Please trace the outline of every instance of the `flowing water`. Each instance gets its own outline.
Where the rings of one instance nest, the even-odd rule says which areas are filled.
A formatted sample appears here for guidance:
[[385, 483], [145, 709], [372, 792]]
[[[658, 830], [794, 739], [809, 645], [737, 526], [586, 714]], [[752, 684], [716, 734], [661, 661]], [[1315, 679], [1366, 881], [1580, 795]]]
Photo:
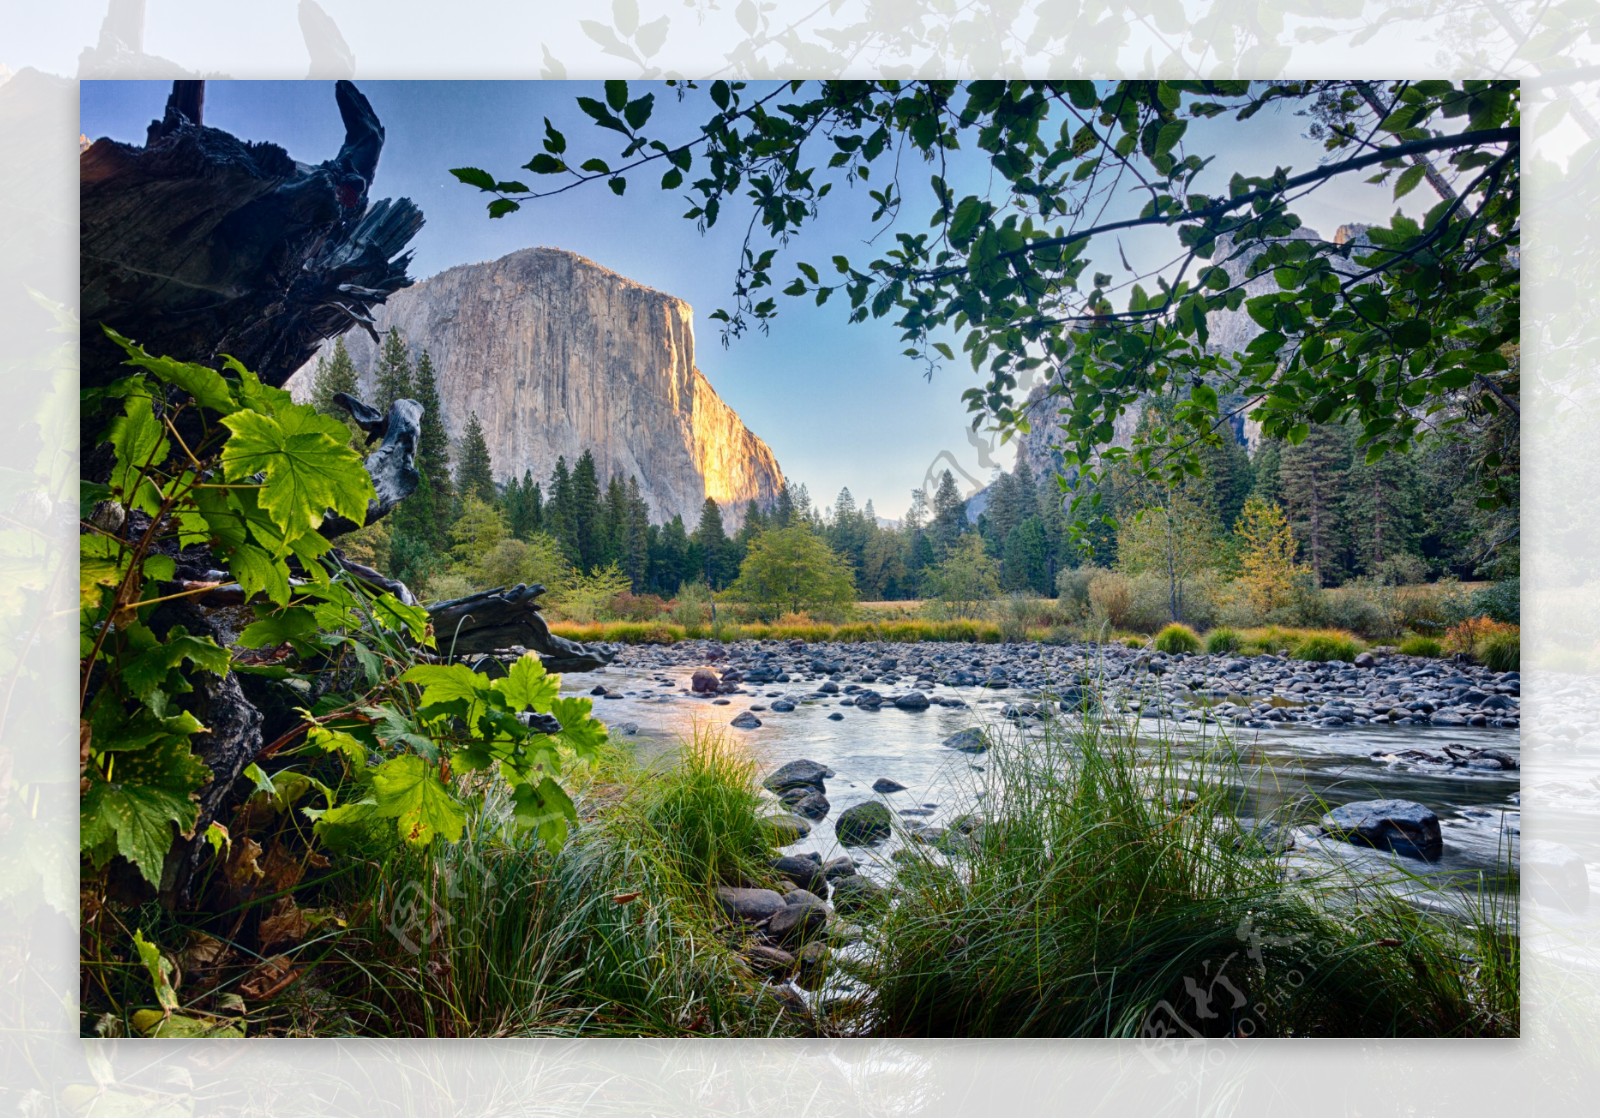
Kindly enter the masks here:
[[[1373, 758], [1410, 749], [1436, 751], [1450, 744], [1498, 750], [1521, 759], [1517, 729], [1360, 726], [1337, 728], [1274, 725], [1264, 729], [1139, 719], [1139, 734], [1180, 741], [1179, 756], [1228, 740], [1238, 750], [1236, 793], [1241, 816], [1264, 817], [1299, 806], [1292, 862], [1340, 863], [1360, 872], [1400, 871], [1424, 880], [1473, 887], [1480, 873], [1502, 874], [1516, 853], [1520, 832], [1519, 771], [1447, 769]], [[713, 730], [749, 753], [762, 777], [791, 759], [810, 758], [837, 771], [825, 784], [832, 809], [789, 853], [818, 852], [824, 860], [847, 852], [870, 877], [885, 879], [893, 872], [892, 855], [903, 840], [899, 835], [868, 851], [840, 847], [832, 827], [842, 809], [878, 798], [906, 820], [938, 825], [982, 807], [986, 756], [965, 754], [941, 745], [946, 738], [973, 725], [1037, 734], [1037, 722], [1005, 720], [1002, 709], [1034, 696], [1018, 688], [999, 692], [982, 687], [939, 687], [936, 694], [963, 700], [966, 707], [933, 706], [921, 711], [861, 709], [840, 703], [839, 695], [801, 700], [807, 684], [744, 685], [745, 694], [726, 696], [726, 704], [691, 694], [692, 666], [616, 666], [564, 679], [565, 692], [586, 695], [598, 684], [618, 698], [595, 697], [596, 715], [644, 758], [673, 749], [698, 726]], [[1444, 856], [1433, 862], [1321, 838], [1316, 827], [1317, 806], [1386, 798], [1418, 801], [1438, 814], [1444, 841]], [[730, 727], [731, 719], [754, 706], [762, 725], [752, 729]], [[871, 787], [881, 777], [905, 785], [905, 790], [879, 795]], [[797, 701], [795, 711], [770, 711], [772, 699], [785, 695]]]

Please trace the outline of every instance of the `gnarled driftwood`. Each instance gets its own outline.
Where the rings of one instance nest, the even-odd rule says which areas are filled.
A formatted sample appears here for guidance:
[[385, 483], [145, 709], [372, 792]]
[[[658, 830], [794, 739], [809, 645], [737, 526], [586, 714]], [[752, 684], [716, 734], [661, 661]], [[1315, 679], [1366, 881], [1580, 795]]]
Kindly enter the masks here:
[[574, 642], [551, 633], [540, 612], [537, 598], [546, 592], [542, 584], [519, 584], [430, 605], [428, 609], [439, 650], [457, 656], [481, 653], [491, 654], [521, 648], [536, 651], [547, 669], [553, 672], [591, 671], [608, 665], [616, 656], [615, 650]]

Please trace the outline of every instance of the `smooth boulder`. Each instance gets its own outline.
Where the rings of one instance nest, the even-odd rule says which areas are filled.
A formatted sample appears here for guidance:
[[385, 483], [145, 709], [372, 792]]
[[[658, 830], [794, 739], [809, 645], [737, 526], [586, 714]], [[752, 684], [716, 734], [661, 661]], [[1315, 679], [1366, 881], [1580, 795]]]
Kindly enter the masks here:
[[794, 903], [785, 905], [770, 918], [767, 924], [767, 931], [780, 945], [789, 946], [802, 944], [814, 938], [824, 930], [828, 917], [828, 910], [825, 904], [808, 893], [798, 891], [802, 896], [797, 899], [794, 894], [789, 895]]
[[753, 924], [768, 920], [785, 907], [785, 898], [774, 890], [725, 886], [716, 888], [716, 898], [721, 908], [731, 916]]
[[818, 894], [826, 892], [827, 882], [824, 870], [819, 857], [814, 853], [804, 855], [792, 855], [782, 856], [771, 861], [770, 866], [775, 872], [805, 890]]
[[787, 846], [798, 841], [810, 834], [811, 826], [807, 821], [795, 815], [787, 813], [782, 813], [761, 818], [762, 825], [773, 835], [774, 843], [780, 847]]
[[887, 891], [876, 883], [859, 874], [836, 879], [833, 883], [832, 903], [838, 913], [847, 915], [880, 908], [887, 902]]
[[981, 727], [970, 727], [951, 735], [942, 742], [945, 747], [968, 753], [983, 753], [989, 749], [990, 745], [986, 732]]
[[1443, 845], [1438, 817], [1432, 810], [1417, 802], [1397, 799], [1354, 802], [1337, 807], [1322, 818], [1321, 825], [1325, 834], [1336, 839], [1427, 859], [1438, 859], [1442, 853]]
[[784, 765], [764, 779], [763, 786], [773, 792], [780, 794], [797, 787], [808, 787], [823, 792], [825, 779], [837, 775], [830, 767], [808, 759], [798, 759]]
[[840, 814], [835, 824], [836, 835], [841, 843], [847, 846], [865, 846], [880, 842], [892, 835], [892, 817], [888, 808], [883, 804], [873, 801], [853, 806]]

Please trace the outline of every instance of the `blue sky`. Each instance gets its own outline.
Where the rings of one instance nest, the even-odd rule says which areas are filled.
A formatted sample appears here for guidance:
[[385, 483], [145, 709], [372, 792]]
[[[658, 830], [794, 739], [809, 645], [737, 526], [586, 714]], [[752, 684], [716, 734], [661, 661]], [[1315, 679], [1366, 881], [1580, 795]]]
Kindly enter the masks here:
[[[780, 314], [767, 334], [752, 332], [724, 347], [710, 312], [728, 302], [745, 216], [730, 211], [705, 237], [680, 215], [689, 207], [681, 193], [660, 191], [655, 176], [633, 179], [624, 199], [597, 185], [527, 206], [518, 214], [491, 222], [484, 211], [486, 196], [455, 181], [448, 168], [478, 165], [509, 179], [540, 147], [546, 115], [567, 134], [571, 151], [615, 157], [620, 136], [595, 130], [574, 104], [577, 95], [603, 96], [599, 82], [360, 82], [388, 134], [372, 196], [409, 196], [422, 207], [428, 221], [414, 242], [413, 275], [420, 279], [459, 263], [490, 260], [531, 244], [562, 247], [689, 302], [695, 308], [698, 363], [717, 390], [773, 449], [787, 477], [806, 484], [818, 506], [831, 504], [842, 485], [885, 516], [900, 516], [934, 460], [946, 451], [972, 475], [987, 480], [982, 453], [971, 444], [961, 392], [978, 381], [965, 362], [948, 365], [927, 379], [921, 365], [903, 356], [896, 329], [882, 321], [850, 326], [836, 299], [820, 310], [807, 300], [780, 299]], [[245, 138], [274, 141], [302, 162], [319, 162], [335, 154], [344, 135], [330, 82], [217, 82], [207, 86], [206, 122]], [[1280, 163], [1304, 170], [1316, 163], [1321, 146], [1301, 138], [1307, 122], [1286, 113], [1260, 116], [1247, 129], [1218, 120], [1190, 125], [1200, 151], [1220, 150], [1218, 172], [1266, 173]], [[160, 115], [169, 86], [163, 82], [83, 82], [80, 127], [88, 135], [141, 143], [149, 120]], [[866, 255], [868, 201], [842, 198], [797, 242], [798, 258], [824, 262], [835, 252]], [[1317, 194], [1297, 208], [1305, 222], [1327, 234], [1343, 221], [1380, 219], [1393, 210], [1386, 187], [1357, 192], [1341, 186]], [[1169, 243], [1160, 233], [1126, 238], [1123, 246], [1135, 267], [1159, 262]], [[657, 87], [657, 121], [690, 123], [693, 116], [666, 87]], [[932, 204], [922, 195], [906, 207], [906, 228], [921, 228]], [[950, 176], [969, 190], [984, 186], [983, 169], [975, 164]], [[993, 459], [1009, 466], [1011, 448], [1000, 448]], [[913, 171], [907, 183], [926, 182], [926, 175]], [[1118, 272], [1114, 259], [1096, 265]], [[633, 83], [635, 97], [648, 83]]]

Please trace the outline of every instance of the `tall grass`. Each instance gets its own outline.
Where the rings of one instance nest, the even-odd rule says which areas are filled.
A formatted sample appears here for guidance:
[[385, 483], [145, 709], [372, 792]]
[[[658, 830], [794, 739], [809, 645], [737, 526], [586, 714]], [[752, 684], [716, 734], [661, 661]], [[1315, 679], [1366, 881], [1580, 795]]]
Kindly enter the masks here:
[[[1138, 744], [1130, 732], [1089, 722], [1022, 742], [1003, 733], [988, 757], [985, 801], [993, 815], [975, 832], [970, 854], [949, 861], [929, 848], [914, 848], [920, 868], [902, 878], [903, 895], [873, 935], [873, 1018], [879, 1031], [895, 1036], [1134, 1036], [1166, 1029], [1216, 1035], [1449, 1035], [1516, 1032], [1515, 943], [1502, 929], [1446, 924], [1382, 892], [1349, 899], [1348, 883], [1287, 882], [1276, 863], [1230, 841], [1237, 832], [1230, 792], [1237, 764], [1226, 745], [1180, 760], [1169, 746]], [[1465, 968], [1460, 960], [1491, 942], [1499, 945], [1490, 963]]]
[[567, 844], [556, 853], [507, 832], [510, 804], [492, 794], [460, 842], [420, 854], [396, 852], [348, 888], [350, 899], [370, 898], [366, 919], [339, 936], [318, 966], [319, 983], [331, 997], [324, 1007], [291, 1004], [286, 1030], [385, 1036], [607, 1036], [763, 1035], [810, 1032], [806, 1019], [789, 1014], [736, 953], [710, 888], [719, 879], [763, 874], [767, 847], [754, 815], [760, 803], [750, 766], [712, 739], [696, 737], [675, 764], [647, 774], [615, 755], [578, 800], [584, 818]]

